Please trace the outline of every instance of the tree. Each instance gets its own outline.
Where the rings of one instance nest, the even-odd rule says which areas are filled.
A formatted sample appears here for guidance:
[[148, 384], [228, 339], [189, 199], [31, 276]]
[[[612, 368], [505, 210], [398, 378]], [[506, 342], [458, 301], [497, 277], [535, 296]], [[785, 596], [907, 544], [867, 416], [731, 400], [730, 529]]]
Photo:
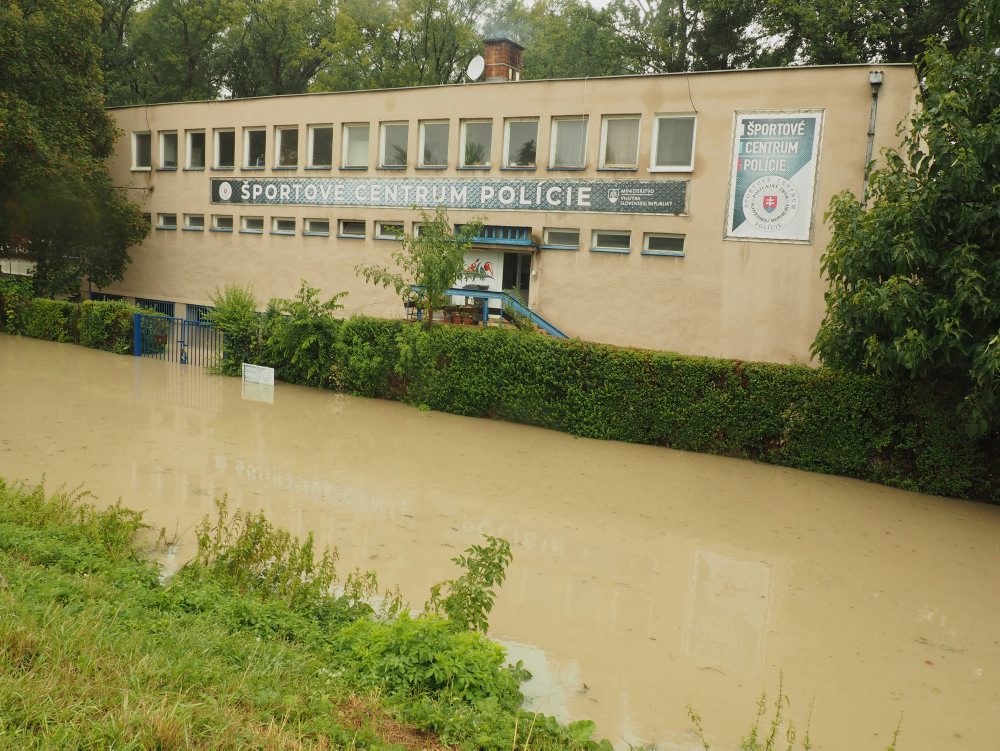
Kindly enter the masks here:
[[79, 292], [84, 276], [100, 286], [122, 277], [128, 262], [127, 248], [141, 241], [148, 229], [139, 208], [127, 200], [123, 191], [112, 185], [107, 166], [116, 134], [114, 122], [104, 109], [98, 40], [100, 17], [96, 3], [65, 3], [61, 0], [13, 0], [0, 6], [0, 119], [0, 252], [36, 262], [36, 291], [50, 295]]
[[895, 379], [924, 381], [959, 389], [964, 398], [960, 407], [972, 435], [981, 435], [1000, 426], [1000, 133], [1000, 67], [997, 0], [990, 5], [974, 3], [965, 17], [968, 47], [954, 55], [941, 44], [930, 47], [921, 60], [924, 70], [922, 107], [913, 115], [902, 149], [885, 152], [885, 166], [872, 172], [868, 207], [848, 192], [835, 197], [828, 215], [834, 233], [821, 264], [830, 281], [826, 315], [813, 346], [826, 365], [868, 371]]
[[483, 229], [479, 220], [463, 225], [457, 234], [453, 233], [447, 212], [439, 206], [432, 215], [423, 210], [419, 234], [399, 233], [400, 247], [391, 254], [397, 268], [359, 265], [354, 270], [368, 282], [383, 287], [393, 287], [405, 302], [412, 302], [421, 310], [428, 324], [432, 321], [434, 312], [448, 304], [449, 297], [445, 291], [450, 288], [460, 279], [484, 279], [484, 272], [465, 270], [465, 254], [472, 243], [472, 239]]

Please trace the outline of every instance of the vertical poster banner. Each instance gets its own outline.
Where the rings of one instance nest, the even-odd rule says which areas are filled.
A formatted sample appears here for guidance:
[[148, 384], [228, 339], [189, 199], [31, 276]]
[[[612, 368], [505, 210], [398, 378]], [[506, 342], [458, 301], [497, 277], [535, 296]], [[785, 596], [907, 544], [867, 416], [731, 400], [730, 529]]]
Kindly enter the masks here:
[[822, 121], [822, 111], [799, 111], [777, 112], [737, 112], [734, 135], [734, 150], [726, 222], [725, 237], [741, 239], [807, 241], [811, 238], [814, 190]]

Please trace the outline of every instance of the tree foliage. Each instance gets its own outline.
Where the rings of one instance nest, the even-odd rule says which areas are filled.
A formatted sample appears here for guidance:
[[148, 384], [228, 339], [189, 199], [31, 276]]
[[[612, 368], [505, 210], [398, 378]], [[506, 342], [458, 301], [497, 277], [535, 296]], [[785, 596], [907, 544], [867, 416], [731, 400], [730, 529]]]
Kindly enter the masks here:
[[139, 209], [111, 182], [106, 161], [111, 154], [116, 133], [112, 118], [105, 112], [101, 86], [99, 35], [101, 19], [98, 6], [92, 3], [65, 3], [60, 0], [13, 0], [0, 6], [0, 103], [0, 252], [25, 258], [36, 263], [35, 282], [39, 292], [50, 295], [77, 292], [85, 276], [99, 287], [121, 278], [128, 262], [127, 247], [140, 242], [148, 230]]
[[826, 364], [841, 368], [866, 370], [893, 378], [929, 381], [961, 390], [963, 411], [970, 431], [979, 435], [1000, 426], [1000, 131], [1000, 38], [995, 33], [996, 13], [987, 6], [973, 5], [966, 32], [973, 44], [955, 55], [939, 44], [930, 48], [922, 60], [925, 71], [922, 106], [913, 116], [902, 148], [885, 153], [886, 166], [871, 173], [869, 207], [847, 192], [834, 198], [829, 215], [834, 234], [823, 260], [823, 271], [829, 276], [828, 311], [813, 347]]

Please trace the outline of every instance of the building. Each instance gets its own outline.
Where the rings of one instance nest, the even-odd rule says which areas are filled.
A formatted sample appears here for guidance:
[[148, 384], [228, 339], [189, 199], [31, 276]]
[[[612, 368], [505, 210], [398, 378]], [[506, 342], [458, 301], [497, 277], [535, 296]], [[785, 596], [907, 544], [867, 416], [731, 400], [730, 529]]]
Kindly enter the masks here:
[[178, 316], [197, 317], [216, 290], [228, 284], [250, 284], [261, 299], [293, 296], [303, 280], [329, 294], [346, 289], [345, 312], [400, 318], [404, 309], [394, 292], [366, 285], [354, 272], [357, 264], [389, 263], [397, 230], [415, 231], [422, 206], [445, 205], [456, 225], [480, 216], [486, 226], [467, 262], [487, 271], [491, 289], [516, 291], [535, 312], [571, 336], [612, 344], [772, 362], [805, 362], [824, 309], [820, 259], [830, 235], [821, 218], [833, 195], [843, 190], [862, 191], [868, 154], [898, 143], [897, 126], [914, 107], [915, 73], [909, 65], [811, 67], [543, 81], [520, 81], [520, 47], [504, 39], [487, 42], [487, 80], [468, 84], [113, 108], [122, 134], [112, 162], [112, 178], [145, 207], [153, 226], [149, 239], [131, 252], [133, 261], [123, 281], [99, 293], [147, 300]]

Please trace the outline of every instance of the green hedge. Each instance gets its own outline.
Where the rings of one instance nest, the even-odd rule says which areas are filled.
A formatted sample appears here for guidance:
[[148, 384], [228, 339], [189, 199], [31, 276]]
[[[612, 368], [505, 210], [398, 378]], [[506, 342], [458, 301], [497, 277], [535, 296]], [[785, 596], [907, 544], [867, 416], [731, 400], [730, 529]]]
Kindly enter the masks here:
[[[355, 316], [323, 329], [330, 340], [313, 349], [328, 353], [326, 362], [312, 364], [311, 372], [323, 372], [322, 386], [365, 396], [395, 399], [433, 410], [539, 426], [587, 437], [624, 441], [750, 459], [813, 471], [855, 477], [928, 493], [1000, 501], [997, 459], [1000, 447], [996, 434], [977, 442], [967, 437], [946, 394], [923, 386], [893, 384], [867, 376], [799, 366], [745, 362], [621, 348], [572, 340], [559, 340], [511, 329], [412, 324]], [[255, 319], [262, 330], [237, 332], [241, 341], [256, 342], [255, 362], [274, 367], [280, 380], [301, 383], [302, 357], [292, 368], [287, 350], [279, 355], [269, 346], [278, 327], [294, 325], [287, 317]], [[227, 372], [238, 372], [237, 353], [227, 350]]]

